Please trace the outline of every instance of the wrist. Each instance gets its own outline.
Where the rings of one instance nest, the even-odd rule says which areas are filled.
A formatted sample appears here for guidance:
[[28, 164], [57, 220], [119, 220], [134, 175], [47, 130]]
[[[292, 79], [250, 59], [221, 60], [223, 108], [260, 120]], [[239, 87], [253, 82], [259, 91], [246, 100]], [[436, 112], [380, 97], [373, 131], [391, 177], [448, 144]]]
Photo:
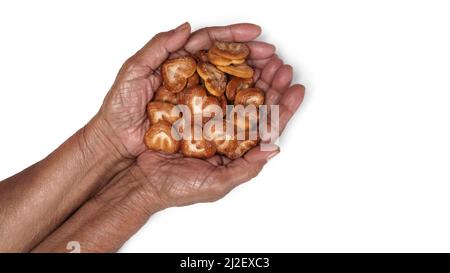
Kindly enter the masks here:
[[[97, 204], [110, 205], [128, 211], [133, 212], [144, 217], [148, 217], [155, 213], [168, 207], [157, 190], [136, 164], [134, 164], [117, 175], [109, 182], [108, 186], [104, 188], [93, 198]], [[118, 201], [112, 203], [111, 200]], [[126, 213], [122, 214], [126, 217]]]
[[134, 157], [130, 156], [126, 151], [125, 147], [117, 139], [112, 128], [108, 125], [107, 121], [103, 119], [97, 114], [77, 133], [79, 141], [80, 148], [85, 157], [93, 159], [98, 162], [109, 167], [116, 166], [120, 167], [122, 165], [129, 166], [134, 161]]
[[135, 164], [119, 173], [99, 192], [89, 200], [58, 229], [54, 232], [36, 248], [32, 251], [37, 252], [67, 252], [66, 246], [67, 242], [75, 240], [80, 242], [81, 252], [115, 252], [135, 233], [144, 225], [151, 215], [164, 208], [159, 200], [158, 196], [155, 192], [148, 189], [145, 185], [145, 180], [137, 168]]

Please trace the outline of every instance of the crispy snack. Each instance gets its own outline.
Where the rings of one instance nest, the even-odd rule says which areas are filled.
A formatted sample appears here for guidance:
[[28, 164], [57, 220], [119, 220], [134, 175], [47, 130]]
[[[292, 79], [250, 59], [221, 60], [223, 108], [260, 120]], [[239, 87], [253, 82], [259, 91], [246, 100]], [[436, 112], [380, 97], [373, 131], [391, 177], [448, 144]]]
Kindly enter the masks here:
[[162, 84], [157, 90], [154, 95], [154, 101], [157, 101], [170, 103], [175, 105], [179, 103], [179, 94], [181, 93], [174, 93], [168, 90], [167, 90]]
[[235, 105], [245, 105], [243, 106], [252, 105], [259, 106], [263, 104], [264, 102], [264, 93], [261, 89], [257, 88], [247, 88], [241, 90], [236, 94], [234, 102]]
[[158, 101], [152, 101], [154, 102], [149, 102], [147, 106], [147, 114], [151, 124], [153, 124], [157, 123], [162, 120], [164, 120], [170, 123], [171, 124], [180, 119], [181, 115], [174, 115], [174, 108], [177, 106], [170, 103]]
[[248, 151], [252, 148], [258, 145], [258, 140], [241, 140], [243, 141], [238, 141], [236, 148], [233, 150], [229, 151], [225, 154], [228, 158], [233, 159], [235, 159], [241, 157]]
[[144, 142], [149, 149], [156, 151], [160, 151], [168, 153], [175, 153], [179, 150], [180, 144], [177, 140], [172, 137], [171, 127], [172, 128], [170, 123], [164, 120], [162, 120], [150, 126], [149, 130], [145, 133]]
[[[181, 151], [184, 156], [199, 158], [204, 159], [211, 157], [216, 153], [216, 148], [215, 143], [211, 141], [204, 138], [202, 133], [199, 139], [194, 139], [194, 125], [191, 130], [191, 136], [186, 139], [182, 139], [180, 145]], [[201, 128], [197, 126], [197, 130], [201, 130]]]
[[197, 67], [197, 71], [200, 77], [204, 80], [205, 86], [209, 93], [215, 96], [221, 96], [225, 92], [226, 84], [227, 84], [226, 80], [227, 78], [225, 74], [219, 70], [213, 65], [205, 62], [200, 62]]
[[[229, 121], [223, 120], [220, 124], [216, 123], [212, 123], [211, 126], [205, 126], [204, 129], [205, 138], [214, 142], [216, 146], [217, 153], [225, 155], [234, 152], [237, 147], [238, 143], [235, 136], [233, 124]], [[227, 132], [227, 128], [230, 129]]]
[[239, 113], [238, 112], [238, 108], [234, 108], [232, 112], [230, 113], [236, 129], [244, 130], [255, 129], [257, 128], [258, 120], [259, 116], [258, 109], [259, 108], [250, 106], [251, 107], [247, 108], [246, 109], [244, 105], [242, 109], [243, 111]]
[[209, 62], [217, 66], [227, 66], [233, 64], [241, 64], [245, 62], [245, 59], [238, 59], [234, 60], [223, 57], [215, 54], [210, 50], [207, 54]]
[[219, 97], [218, 98], [220, 106], [222, 109], [223, 114], [225, 117], [227, 110], [227, 100], [225, 95], [223, 95]]
[[[183, 96], [183, 104], [187, 106], [190, 110], [192, 115], [191, 120], [193, 120], [195, 116], [202, 116], [202, 122], [204, 123], [213, 118], [218, 116], [223, 117], [224, 112], [223, 112], [221, 103], [217, 97], [207, 95], [206, 91], [203, 87], [199, 86], [196, 86], [189, 88], [182, 92]], [[221, 114], [218, 109], [222, 110]]]
[[203, 87], [199, 86], [195, 86], [188, 88], [182, 92], [182, 103], [188, 107], [193, 115], [200, 115], [202, 114], [203, 106], [203, 102], [206, 97], [207, 97], [207, 93], [205, 89]]
[[175, 93], [181, 92], [185, 87], [187, 83], [187, 79], [195, 74], [196, 68], [196, 61], [192, 57], [186, 56], [168, 60], [162, 65], [161, 72], [164, 86], [168, 90]]
[[241, 90], [244, 89], [249, 88], [251, 87], [253, 83], [253, 79], [251, 78], [246, 78], [232, 77], [230, 81], [228, 82], [225, 93], [227, 98], [230, 102], [234, 102], [236, 94]]
[[235, 65], [221, 66], [217, 66], [217, 69], [228, 74], [238, 77], [243, 78], [252, 78], [254, 73], [254, 70], [248, 65], [244, 63], [242, 64]]
[[194, 57], [197, 61], [198, 62], [209, 62], [208, 56], [208, 52], [204, 50], [202, 50], [197, 53], [193, 55]]
[[[254, 70], [246, 62], [251, 50], [245, 43], [225, 42], [217, 41], [208, 51], [204, 50], [191, 55], [168, 60], [161, 66], [162, 86], [155, 92], [153, 100], [147, 104], [147, 112], [151, 125], [145, 136], [144, 141], [147, 147], [152, 150], [173, 153], [180, 151], [184, 156], [204, 159], [212, 157], [217, 153], [232, 159], [240, 158], [249, 150], [259, 144], [258, 131], [258, 107], [263, 104], [265, 94], [261, 89], [253, 87], [253, 78]], [[191, 112], [191, 121], [182, 118], [178, 104], [186, 105]], [[228, 103], [236, 106], [225, 119]], [[199, 135], [195, 135], [199, 139], [194, 138], [194, 130], [203, 131]], [[182, 140], [177, 140], [180, 134], [184, 134]]]
[[208, 96], [204, 99], [203, 104], [203, 123], [205, 123], [210, 120], [214, 118], [219, 118], [217, 117], [223, 118], [224, 114], [223, 109], [218, 98], [214, 96]]
[[225, 42], [217, 41], [210, 50], [213, 54], [229, 59], [234, 60], [240, 60], [245, 59], [249, 56], [250, 51], [247, 45], [242, 43], [229, 42]]
[[194, 74], [192, 76], [187, 79], [187, 83], [186, 86], [187, 88], [198, 85], [200, 80], [199, 76], [195, 71]]

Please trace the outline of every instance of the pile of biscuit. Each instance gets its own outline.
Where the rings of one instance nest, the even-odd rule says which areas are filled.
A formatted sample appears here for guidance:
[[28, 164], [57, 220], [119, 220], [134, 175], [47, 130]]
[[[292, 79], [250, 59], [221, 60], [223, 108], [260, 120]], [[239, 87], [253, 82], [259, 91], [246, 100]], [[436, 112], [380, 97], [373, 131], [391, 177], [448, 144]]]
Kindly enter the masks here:
[[[154, 95], [153, 100], [148, 103], [147, 110], [150, 126], [143, 141], [149, 149], [169, 153], [181, 152], [185, 157], [208, 158], [218, 154], [224, 155], [231, 159], [241, 157], [250, 149], [258, 144], [258, 139], [250, 138], [236, 138], [236, 132], [244, 129], [246, 137], [250, 135], [250, 131], [257, 130], [249, 121], [250, 117], [246, 116], [243, 122], [237, 122], [235, 118], [227, 118], [227, 105], [240, 105], [244, 106], [252, 105], [257, 108], [264, 103], [264, 92], [260, 89], [253, 86], [253, 80], [254, 70], [248, 65], [246, 61], [250, 53], [249, 47], [243, 43], [217, 41], [208, 51], [201, 51], [194, 55], [179, 57], [167, 60], [161, 67], [161, 74], [163, 83]], [[223, 119], [223, 128], [210, 128], [211, 134], [207, 137], [178, 139], [173, 137], [172, 125], [182, 118], [182, 114], [174, 114], [173, 108], [181, 105], [185, 105], [190, 111], [192, 123], [188, 125], [193, 129], [204, 126], [210, 119], [215, 118]], [[217, 112], [212, 110], [213, 106], [222, 108], [222, 116], [218, 116]], [[226, 126], [234, 126], [234, 133], [229, 134]]]

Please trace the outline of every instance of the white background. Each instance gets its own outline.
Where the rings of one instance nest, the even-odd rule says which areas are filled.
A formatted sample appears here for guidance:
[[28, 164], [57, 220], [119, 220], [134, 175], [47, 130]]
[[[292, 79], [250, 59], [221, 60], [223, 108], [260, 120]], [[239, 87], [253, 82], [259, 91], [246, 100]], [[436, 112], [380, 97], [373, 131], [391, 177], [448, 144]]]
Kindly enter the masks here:
[[122, 62], [156, 33], [189, 21], [195, 29], [206, 26], [248, 21], [260, 24], [264, 32], [262, 39], [277, 45], [278, 53], [295, 68], [295, 80], [306, 85], [307, 94], [301, 110], [292, 121], [281, 142], [282, 153], [270, 162], [257, 178], [235, 190], [219, 202], [168, 209], [157, 214], [122, 248], [122, 252], [235, 251], [339, 252], [356, 251], [450, 251], [450, 130], [449, 126], [450, 108], [450, 9], [446, 1], [172, 1], [1, 1], [0, 9], [0, 179], [8, 177], [45, 156], [83, 125], [96, 113]]

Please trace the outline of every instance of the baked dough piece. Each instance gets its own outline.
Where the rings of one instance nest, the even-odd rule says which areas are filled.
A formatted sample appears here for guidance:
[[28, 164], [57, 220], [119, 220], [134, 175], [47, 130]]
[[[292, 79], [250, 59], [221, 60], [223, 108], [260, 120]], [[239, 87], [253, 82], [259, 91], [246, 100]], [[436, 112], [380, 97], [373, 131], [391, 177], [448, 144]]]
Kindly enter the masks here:
[[161, 69], [161, 73], [164, 87], [168, 90], [175, 93], [181, 92], [185, 87], [187, 83], [188, 78], [194, 75], [196, 68], [196, 62], [193, 58], [189, 56], [185, 56], [168, 60], [164, 62]]

